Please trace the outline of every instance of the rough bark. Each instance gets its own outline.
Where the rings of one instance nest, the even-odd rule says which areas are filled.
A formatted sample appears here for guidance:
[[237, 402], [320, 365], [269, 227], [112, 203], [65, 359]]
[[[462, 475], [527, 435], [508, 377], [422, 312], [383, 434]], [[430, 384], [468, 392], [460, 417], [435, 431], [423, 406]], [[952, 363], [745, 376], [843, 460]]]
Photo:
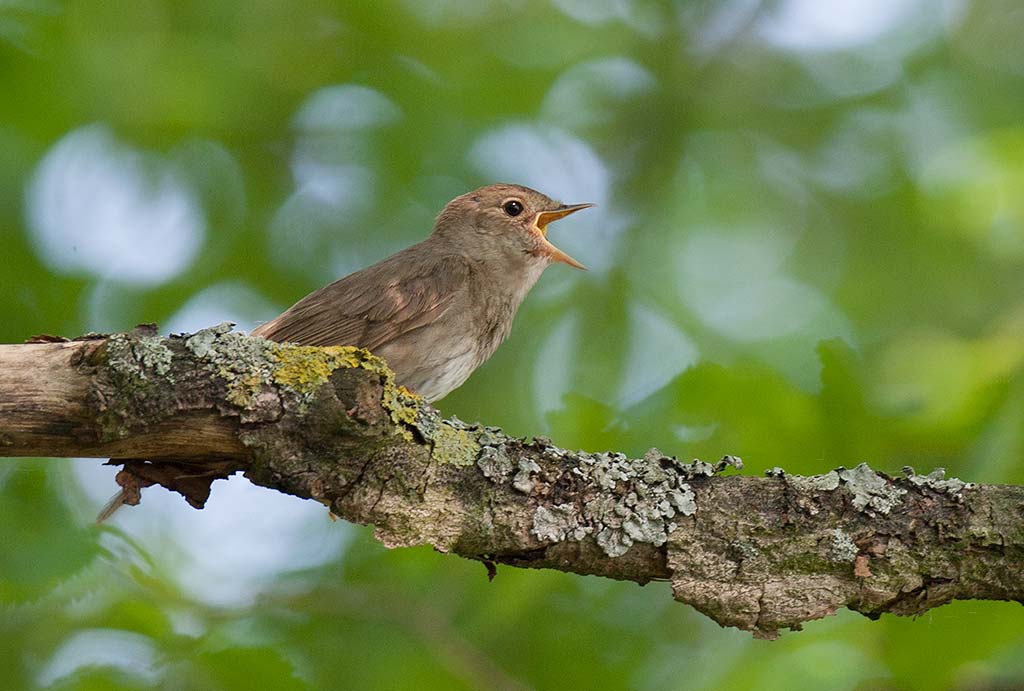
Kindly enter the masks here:
[[882, 613], [917, 614], [955, 599], [1024, 600], [1024, 487], [968, 484], [936, 474], [892, 477], [863, 466], [803, 478], [774, 469], [765, 478], [722, 473], [739, 460], [683, 463], [654, 449], [636, 460], [615, 452], [587, 453], [562, 450], [545, 438], [513, 439], [495, 428], [442, 419], [429, 405], [397, 387], [382, 361], [358, 349], [288, 346], [233, 333], [227, 325], [189, 335], [158, 337], [152, 328], [73, 341], [0, 346], [0, 456], [112, 456], [126, 465], [118, 478], [132, 499], [145, 484], [164, 484], [201, 507], [213, 479], [240, 471], [257, 484], [325, 503], [335, 515], [375, 527], [377, 537], [389, 547], [425, 544], [487, 563], [560, 570], [636, 581], [670, 580], [675, 596], [723, 624], [770, 636], [847, 607], [875, 618]]

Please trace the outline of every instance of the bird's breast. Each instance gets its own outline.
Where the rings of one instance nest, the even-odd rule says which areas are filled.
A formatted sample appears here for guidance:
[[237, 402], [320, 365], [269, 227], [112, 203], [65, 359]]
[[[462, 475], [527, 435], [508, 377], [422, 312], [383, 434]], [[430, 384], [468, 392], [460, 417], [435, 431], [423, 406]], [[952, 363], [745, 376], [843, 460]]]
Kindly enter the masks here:
[[517, 309], [543, 269], [543, 264], [510, 274], [493, 271], [476, 271], [465, 289], [447, 310], [435, 320], [382, 345], [377, 352], [385, 358], [395, 371], [397, 381], [433, 402], [462, 384], [497, 348], [509, 335]]
[[412, 384], [411, 388], [431, 402], [436, 400], [462, 385], [479, 365], [481, 361], [477, 352], [467, 352], [450, 359], [438, 366], [435, 371], [424, 377], [422, 381]]

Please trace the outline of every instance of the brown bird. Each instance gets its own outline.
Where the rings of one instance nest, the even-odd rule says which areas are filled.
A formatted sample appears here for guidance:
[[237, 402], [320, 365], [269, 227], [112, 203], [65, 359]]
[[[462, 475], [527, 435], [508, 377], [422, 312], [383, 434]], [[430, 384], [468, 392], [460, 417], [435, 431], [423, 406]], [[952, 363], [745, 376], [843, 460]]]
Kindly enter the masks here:
[[556, 261], [584, 270], [584, 266], [551, 244], [546, 237], [548, 224], [593, 204], [564, 205], [532, 189], [513, 184], [496, 184], [476, 189], [449, 202], [436, 220], [432, 234], [423, 241], [306, 296], [281, 315], [253, 330], [252, 334], [276, 341], [310, 345], [349, 345], [365, 348], [384, 358], [396, 374], [396, 382], [434, 402], [462, 384], [478, 366], [488, 359], [509, 334], [516, 310], [546, 267]]
[[[429, 238], [306, 296], [280, 316], [254, 329], [252, 333], [275, 341], [311, 345], [349, 345], [365, 348], [384, 358], [396, 374], [396, 382], [434, 402], [462, 384], [478, 366], [488, 359], [509, 333], [515, 312], [546, 266], [557, 261], [583, 270], [584, 266], [551, 244], [546, 237], [548, 224], [593, 204], [563, 205], [532, 189], [512, 184], [496, 184], [472, 191], [451, 201], [439, 215]], [[124, 503], [138, 504], [138, 486], [122, 490], [110, 500], [97, 517], [97, 523], [106, 520]], [[126, 467], [149, 466], [147, 461], [116, 459]], [[173, 466], [164, 465], [171, 475], [169, 487], [176, 487]], [[141, 486], [162, 481], [143, 476]]]

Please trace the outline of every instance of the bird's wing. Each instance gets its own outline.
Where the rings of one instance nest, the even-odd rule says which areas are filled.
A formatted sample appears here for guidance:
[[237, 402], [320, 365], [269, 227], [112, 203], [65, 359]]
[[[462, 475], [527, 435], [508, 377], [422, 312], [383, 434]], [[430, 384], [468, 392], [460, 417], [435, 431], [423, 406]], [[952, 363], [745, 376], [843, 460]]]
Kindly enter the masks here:
[[252, 333], [279, 342], [290, 342], [305, 345], [350, 345], [373, 350], [411, 331], [433, 322], [451, 308], [459, 296], [466, 291], [471, 269], [469, 262], [464, 256], [448, 255], [426, 260], [422, 257], [404, 257], [400, 254], [341, 279], [305, 297], [281, 315], [255, 329]]

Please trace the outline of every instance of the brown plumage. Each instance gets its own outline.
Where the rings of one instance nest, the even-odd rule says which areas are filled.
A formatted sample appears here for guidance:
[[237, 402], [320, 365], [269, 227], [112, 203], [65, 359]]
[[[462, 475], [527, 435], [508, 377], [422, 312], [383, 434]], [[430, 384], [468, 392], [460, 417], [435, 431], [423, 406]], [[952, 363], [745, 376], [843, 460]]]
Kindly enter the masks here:
[[[546, 225], [591, 204], [564, 205], [524, 186], [498, 184], [474, 190], [451, 201], [437, 218], [432, 234], [425, 240], [308, 295], [278, 317], [256, 328], [252, 333], [272, 340], [308, 345], [349, 345], [366, 348], [385, 359], [396, 374], [396, 381], [434, 402], [462, 384], [508, 335], [518, 307], [545, 268], [553, 261], [584, 268], [546, 240]], [[124, 487], [104, 508], [96, 520], [102, 522], [124, 503], [138, 503], [138, 488], [157, 482], [185, 494], [198, 507], [206, 500], [201, 491], [184, 489], [179, 480], [195, 477], [191, 468], [176, 478], [174, 465], [164, 464], [162, 472], [170, 478], [155, 479], [144, 473], [149, 462], [118, 459], [126, 468], [118, 476]]]
[[349, 345], [366, 348], [385, 359], [394, 371], [398, 382], [434, 402], [462, 384], [508, 335], [518, 307], [545, 268], [554, 261], [584, 268], [546, 240], [546, 225], [591, 204], [563, 205], [530, 188], [496, 183], [453, 199], [438, 216], [432, 234], [425, 240], [308, 295], [278, 317], [256, 328], [252, 333], [275, 341], [311, 345]]

